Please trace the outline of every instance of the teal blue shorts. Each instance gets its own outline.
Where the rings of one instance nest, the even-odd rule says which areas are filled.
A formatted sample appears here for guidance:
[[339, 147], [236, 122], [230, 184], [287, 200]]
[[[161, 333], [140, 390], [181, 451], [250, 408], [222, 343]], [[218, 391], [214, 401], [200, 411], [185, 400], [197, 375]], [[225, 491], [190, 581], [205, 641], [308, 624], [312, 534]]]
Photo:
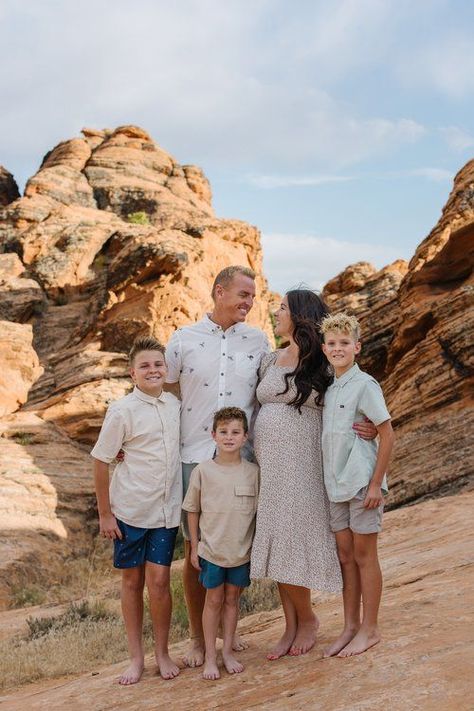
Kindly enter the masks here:
[[226, 568], [215, 564], [199, 557], [199, 562], [201, 567], [201, 571], [199, 575], [199, 580], [205, 589], [215, 588], [225, 583], [231, 584], [241, 588], [250, 586], [250, 561], [239, 566]]

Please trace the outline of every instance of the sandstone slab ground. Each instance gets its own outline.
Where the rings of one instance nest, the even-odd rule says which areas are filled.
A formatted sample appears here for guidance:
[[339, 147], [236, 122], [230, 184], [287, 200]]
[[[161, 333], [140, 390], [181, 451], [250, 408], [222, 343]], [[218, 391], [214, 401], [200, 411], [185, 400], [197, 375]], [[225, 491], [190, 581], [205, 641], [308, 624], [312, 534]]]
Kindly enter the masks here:
[[[474, 492], [429, 501], [387, 513], [381, 544], [385, 589], [382, 611], [383, 642], [363, 655], [346, 660], [321, 658], [324, 647], [339, 631], [342, 619], [339, 598], [314, 596], [314, 605], [321, 618], [321, 635], [315, 650], [300, 659], [288, 657], [273, 663], [265, 661], [265, 651], [282, 630], [283, 619], [281, 610], [248, 616], [240, 626], [250, 646], [240, 657], [247, 667], [243, 674], [232, 677], [223, 672], [221, 680], [215, 683], [202, 681], [198, 670], [185, 669], [176, 680], [165, 682], [155, 675], [152, 658], [147, 658], [147, 669], [141, 683], [132, 687], [120, 687], [115, 681], [127, 662], [95, 670], [77, 678], [32, 685], [0, 698], [0, 707], [9, 711], [83, 709], [89, 711], [154, 709], [206, 711], [210, 709], [266, 709], [273, 711], [304, 709], [327, 711], [413, 711], [418, 710], [469, 711], [474, 697], [474, 679], [471, 672], [474, 653], [473, 611], [474, 607], [474, 553], [472, 513]], [[183, 654], [186, 643], [178, 643], [171, 651], [177, 658]]]

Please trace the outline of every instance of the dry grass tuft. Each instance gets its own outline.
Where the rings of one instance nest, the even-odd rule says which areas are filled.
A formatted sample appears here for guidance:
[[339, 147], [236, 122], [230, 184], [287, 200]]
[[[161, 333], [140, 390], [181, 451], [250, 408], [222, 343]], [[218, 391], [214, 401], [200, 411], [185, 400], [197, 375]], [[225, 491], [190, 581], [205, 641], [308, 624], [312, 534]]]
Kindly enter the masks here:
[[[15, 606], [33, 604], [47, 595], [48, 602], [69, 602], [68, 608], [57, 616], [30, 617], [26, 620], [27, 630], [24, 634], [0, 642], [0, 657], [2, 661], [0, 679], [0, 688], [5, 689], [19, 686], [37, 680], [90, 672], [107, 665], [126, 660], [128, 653], [125, 633], [119, 609], [120, 573], [112, 568], [110, 545], [98, 538], [88, 558], [79, 558], [68, 563], [67, 575], [60, 581], [55, 582], [49, 590], [37, 589], [23, 591], [22, 597], [19, 590]], [[279, 605], [277, 586], [269, 580], [254, 581], [241, 597], [241, 615], [273, 609]], [[188, 635], [188, 621], [183, 589], [182, 574], [179, 570], [171, 570], [171, 583], [173, 609], [170, 636], [170, 642], [177, 642]], [[145, 592], [145, 609], [144, 638], [146, 653], [152, 652], [153, 647], [152, 628]]]

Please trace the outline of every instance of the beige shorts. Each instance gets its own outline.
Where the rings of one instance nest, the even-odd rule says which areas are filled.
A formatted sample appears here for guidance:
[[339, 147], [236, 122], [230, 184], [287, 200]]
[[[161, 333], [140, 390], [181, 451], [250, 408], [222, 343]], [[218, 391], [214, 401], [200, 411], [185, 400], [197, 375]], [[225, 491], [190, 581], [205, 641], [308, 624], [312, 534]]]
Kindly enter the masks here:
[[357, 493], [351, 500], [343, 502], [330, 502], [330, 527], [333, 532], [337, 532], [349, 528], [355, 533], [362, 534], [380, 533], [382, 529], [382, 524], [383, 504], [374, 509], [368, 509], [363, 506], [368, 487], [366, 486]]

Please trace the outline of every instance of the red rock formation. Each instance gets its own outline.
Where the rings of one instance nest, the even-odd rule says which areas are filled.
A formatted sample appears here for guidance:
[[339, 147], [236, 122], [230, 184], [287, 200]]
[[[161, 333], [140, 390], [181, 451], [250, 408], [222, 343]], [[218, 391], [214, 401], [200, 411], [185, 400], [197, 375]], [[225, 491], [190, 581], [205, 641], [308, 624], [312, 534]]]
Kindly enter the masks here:
[[2, 166], [0, 166], [0, 207], [7, 205], [15, 200], [20, 196], [17, 184], [12, 175]]
[[[265, 329], [272, 336], [268, 305], [273, 297], [262, 274], [262, 259], [258, 229], [243, 222], [217, 219], [212, 208], [210, 184], [197, 166], [181, 166], [142, 129], [134, 126], [122, 126], [113, 131], [83, 130], [83, 136], [62, 142], [46, 155], [38, 172], [28, 180], [23, 198], [12, 190], [12, 177], [0, 172], [0, 199], [5, 206], [0, 213], [0, 310], [2, 335], [0, 399], [5, 413], [13, 412], [29, 397], [28, 412], [37, 415], [36, 430], [44, 428], [41, 437], [57, 426], [58, 436], [71, 438], [69, 459], [64, 464], [64, 476], [74, 490], [75, 482], [82, 482], [83, 454], [74, 442], [90, 445], [95, 440], [108, 403], [126, 393], [130, 386], [124, 354], [138, 334], [153, 334], [165, 343], [176, 327], [198, 320], [211, 305], [210, 289], [217, 271], [233, 263], [252, 267], [257, 273], [258, 300], [249, 321]], [[6, 439], [17, 433], [17, 445], [35, 450], [34, 444], [18, 444], [28, 441], [20, 415], [13, 415], [4, 433]], [[16, 469], [14, 460], [8, 459], [8, 475], [24, 483], [26, 491], [37, 486], [36, 480]], [[78, 537], [80, 522], [76, 521], [72, 542], [63, 543], [65, 555]], [[43, 514], [37, 513], [38, 530], [45, 530]], [[43, 457], [40, 476], [50, 476]], [[64, 529], [69, 537], [74, 528], [70, 519]], [[76, 496], [84, 495], [83, 483], [79, 483]], [[44, 541], [37, 537], [38, 552]], [[11, 565], [11, 555], [3, 559]], [[31, 345], [34, 330], [34, 351]]]
[[39, 377], [43, 370], [39, 362], [38, 357], [32, 345], [33, 335], [32, 327], [27, 324], [20, 324], [9, 321], [0, 321], [0, 417], [15, 411], [26, 402], [30, 388]]
[[382, 382], [396, 430], [397, 440], [390, 478], [392, 486], [389, 502], [393, 505], [442, 489], [449, 483], [461, 485], [472, 478], [473, 447], [471, 431], [474, 423], [473, 394], [474, 361], [472, 347], [474, 331], [474, 289], [472, 273], [474, 258], [474, 160], [460, 171], [439, 222], [418, 248], [408, 266], [398, 263], [377, 272], [367, 264], [351, 266], [326, 286], [324, 293], [333, 310], [349, 309], [360, 317], [363, 335], [362, 366]]

